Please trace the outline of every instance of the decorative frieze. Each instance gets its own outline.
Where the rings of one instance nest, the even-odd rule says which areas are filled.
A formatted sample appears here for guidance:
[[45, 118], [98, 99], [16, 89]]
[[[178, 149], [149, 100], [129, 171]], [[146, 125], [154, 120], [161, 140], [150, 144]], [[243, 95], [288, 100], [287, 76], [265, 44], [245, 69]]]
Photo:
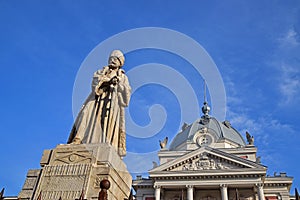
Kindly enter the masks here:
[[43, 191], [41, 194], [41, 199], [59, 199], [61, 197], [63, 199], [74, 199], [79, 198], [79, 197], [81, 193], [81, 191]]
[[83, 176], [88, 174], [90, 170], [91, 166], [91, 164], [73, 164], [68, 165], [59, 165], [49, 166], [45, 166], [44, 170], [44, 174], [43, 174], [45, 177], [50, 176]]
[[210, 158], [209, 159], [208, 154], [204, 153], [203, 153], [201, 154], [200, 154], [198, 159], [193, 160], [189, 160], [189, 162], [182, 165], [182, 170], [203, 170], [222, 169], [231, 169], [238, 168], [238, 167], [228, 163], [224, 162], [221, 161], [221, 160]]

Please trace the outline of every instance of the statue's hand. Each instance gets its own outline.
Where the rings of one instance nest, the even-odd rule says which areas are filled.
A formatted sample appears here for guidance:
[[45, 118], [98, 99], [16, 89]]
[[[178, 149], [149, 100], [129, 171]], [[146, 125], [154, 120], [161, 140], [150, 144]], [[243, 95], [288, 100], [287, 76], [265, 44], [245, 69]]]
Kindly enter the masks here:
[[[107, 76], [103, 76], [99, 82], [98, 85], [100, 86], [101, 86], [103, 82], [109, 82], [111, 79], [108, 77]], [[99, 84], [100, 84], [101, 85], [99, 85]]]
[[110, 81], [108, 77], [102, 77], [99, 81], [97, 85], [95, 87], [95, 93], [98, 97], [99, 96], [103, 93], [103, 88], [101, 87], [103, 84], [104, 83], [108, 83]]
[[112, 84], [115, 85], [119, 82], [119, 80], [117, 76], [116, 76], [112, 78], [111, 81]]
[[100, 88], [101, 84], [100, 86], [99, 84], [95, 86], [95, 94], [96, 96], [100, 96], [103, 92], [102, 88], [101, 90]]

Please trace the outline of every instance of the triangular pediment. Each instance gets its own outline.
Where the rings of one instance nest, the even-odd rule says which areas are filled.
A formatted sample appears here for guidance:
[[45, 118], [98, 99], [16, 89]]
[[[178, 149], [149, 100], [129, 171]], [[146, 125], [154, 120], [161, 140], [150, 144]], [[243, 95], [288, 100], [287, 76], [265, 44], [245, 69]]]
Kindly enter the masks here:
[[265, 170], [266, 168], [262, 165], [256, 163], [222, 151], [217, 149], [215, 149], [208, 147], [204, 147], [185, 154], [180, 157], [165, 163], [149, 171], [149, 173], [172, 171], [208, 171], [215, 170], [217, 171], [247, 169], [253, 170], [258, 169]]

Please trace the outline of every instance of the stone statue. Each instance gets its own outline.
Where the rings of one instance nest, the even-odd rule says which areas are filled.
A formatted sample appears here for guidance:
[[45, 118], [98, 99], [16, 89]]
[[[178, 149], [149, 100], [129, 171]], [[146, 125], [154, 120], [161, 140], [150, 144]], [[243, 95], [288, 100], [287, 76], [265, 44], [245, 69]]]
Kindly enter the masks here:
[[167, 145], [168, 139], [168, 137], [164, 137], [166, 138], [162, 141], [160, 139], [159, 142], [161, 149], [165, 149]]
[[254, 136], [252, 136], [249, 134], [250, 133], [246, 131], [246, 137], [249, 145], [254, 145]]
[[124, 65], [125, 59], [123, 53], [119, 50], [113, 50], [109, 57], [108, 64], [101, 70], [97, 70], [94, 74], [92, 84], [92, 91], [86, 100], [77, 117], [67, 142], [72, 144], [91, 143], [108, 143], [115, 147], [121, 157], [126, 156], [126, 142], [125, 123], [124, 108], [128, 106], [130, 99], [131, 89], [125, 71], [120, 68]]

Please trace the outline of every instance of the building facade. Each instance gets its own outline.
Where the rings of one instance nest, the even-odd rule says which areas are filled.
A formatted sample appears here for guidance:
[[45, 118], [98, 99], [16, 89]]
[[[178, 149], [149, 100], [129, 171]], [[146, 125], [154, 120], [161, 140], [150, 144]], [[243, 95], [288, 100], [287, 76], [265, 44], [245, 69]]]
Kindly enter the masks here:
[[246, 132], [247, 140], [246, 142], [239, 132], [233, 128], [228, 121], [220, 122], [215, 118], [209, 115], [209, 108], [206, 101], [202, 109], [203, 116], [190, 125], [184, 124], [181, 131], [175, 137], [167, 149], [164, 144], [158, 154], [160, 164], [149, 171], [149, 178], [143, 178], [139, 176], [133, 182], [133, 187], [136, 192], [136, 200], [143, 200], [229, 200], [288, 200], [292, 198], [289, 192], [292, 184], [293, 178], [283, 173], [271, 177], [266, 175], [267, 167], [261, 164], [260, 159], [257, 155], [257, 149], [254, 144], [254, 137]]

